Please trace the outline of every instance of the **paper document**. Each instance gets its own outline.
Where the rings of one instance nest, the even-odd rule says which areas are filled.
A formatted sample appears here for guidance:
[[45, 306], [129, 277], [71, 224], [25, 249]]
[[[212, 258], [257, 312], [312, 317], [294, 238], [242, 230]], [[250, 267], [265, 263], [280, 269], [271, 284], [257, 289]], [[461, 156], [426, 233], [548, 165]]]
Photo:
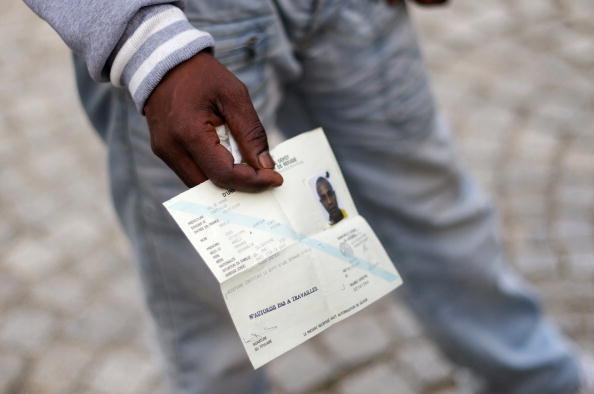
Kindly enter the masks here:
[[251, 194], [222, 189], [207, 181], [165, 202], [165, 206], [220, 283], [225, 302], [253, 366], [257, 368], [365, 307], [399, 286], [402, 282], [390, 259], [371, 228], [358, 213], [331, 149], [322, 130], [318, 129], [287, 140], [271, 150], [278, 172], [285, 178], [282, 186], [259, 193]]

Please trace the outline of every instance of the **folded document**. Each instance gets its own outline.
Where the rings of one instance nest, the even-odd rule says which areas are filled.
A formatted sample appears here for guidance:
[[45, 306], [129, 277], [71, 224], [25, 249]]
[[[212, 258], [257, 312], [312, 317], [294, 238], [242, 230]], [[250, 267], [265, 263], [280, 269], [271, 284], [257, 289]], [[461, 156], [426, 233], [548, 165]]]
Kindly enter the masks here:
[[285, 141], [271, 151], [277, 170], [285, 180], [281, 187], [254, 194], [222, 189], [207, 181], [165, 202], [165, 206], [220, 283], [225, 302], [253, 366], [257, 368], [372, 303], [400, 285], [402, 281], [378, 239], [363, 217], [358, 214], [334, 156], [322, 130], [318, 129]]

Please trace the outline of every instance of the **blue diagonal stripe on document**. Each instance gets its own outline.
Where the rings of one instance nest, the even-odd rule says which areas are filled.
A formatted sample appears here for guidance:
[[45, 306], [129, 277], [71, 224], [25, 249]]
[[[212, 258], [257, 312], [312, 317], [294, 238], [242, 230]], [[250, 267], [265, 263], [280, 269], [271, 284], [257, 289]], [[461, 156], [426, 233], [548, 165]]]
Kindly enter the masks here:
[[168, 206], [169, 209], [192, 214], [209, 216], [229, 223], [261, 231], [295, 240], [305, 245], [346, 262], [353, 266], [367, 271], [371, 274], [392, 283], [399, 278], [394, 274], [355, 256], [346, 258], [337, 247], [320, 241], [316, 239], [297, 232], [292, 228], [286, 225], [276, 223], [273, 225], [259, 218], [232, 212], [217, 210], [201, 204], [185, 201], [178, 201]]

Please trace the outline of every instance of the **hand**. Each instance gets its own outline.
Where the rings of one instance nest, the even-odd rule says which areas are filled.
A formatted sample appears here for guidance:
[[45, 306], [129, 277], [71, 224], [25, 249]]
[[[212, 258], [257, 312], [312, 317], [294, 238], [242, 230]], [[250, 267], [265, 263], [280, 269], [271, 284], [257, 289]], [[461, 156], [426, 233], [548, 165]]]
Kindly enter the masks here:
[[[150, 132], [150, 141], [153, 152], [167, 164], [188, 187], [192, 187], [209, 179], [218, 186], [243, 191], [259, 191], [272, 186], [280, 186], [283, 181], [281, 175], [274, 171], [274, 163], [268, 151], [268, 145], [265, 131], [251, 102], [248, 91], [243, 83], [222, 65], [207, 51], [203, 51], [172, 69], [157, 86], [149, 97], [144, 108]], [[219, 143], [215, 128], [226, 122], [247, 164], [234, 164], [232, 154]]]

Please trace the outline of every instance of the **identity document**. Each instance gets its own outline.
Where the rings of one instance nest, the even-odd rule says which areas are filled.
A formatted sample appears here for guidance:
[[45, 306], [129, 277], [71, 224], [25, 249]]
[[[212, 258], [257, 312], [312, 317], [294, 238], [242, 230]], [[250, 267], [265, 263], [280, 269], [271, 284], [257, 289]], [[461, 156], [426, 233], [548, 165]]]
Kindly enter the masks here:
[[253, 366], [257, 368], [367, 306], [403, 283], [389, 257], [365, 219], [358, 214], [332, 151], [322, 130], [318, 129], [283, 142], [271, 151], [277, 170], [284, 178], [283, 186], [254, 194], [222, 189], [207, 181], [163, 203], [220, 283], [225, 302]]

